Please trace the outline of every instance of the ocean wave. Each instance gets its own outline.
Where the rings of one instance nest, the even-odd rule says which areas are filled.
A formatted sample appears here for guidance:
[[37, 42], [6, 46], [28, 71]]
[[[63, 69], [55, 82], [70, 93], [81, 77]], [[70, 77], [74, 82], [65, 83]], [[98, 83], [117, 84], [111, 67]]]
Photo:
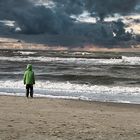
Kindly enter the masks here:
[[104, 65], [140, 65], [140, 57], [130, 57], [122, 56], [122, 58], [120, 59], [98, 59], [76, 58], [69, 58], [53, 57], [40, 57], [42, 56], [36, 57], [29, 57], [31, 56], [25, 57], [18, 56], [12, 57], [8, 57], [2, 56], [4, 57], [0, 57], [0, 61], [5, 61], [22, 62], [30, 61], [45, 62], [49, 62], [64, 63], [68, 63], [83, 64]]
[[23, 55], [27, 55], [36, 54], [38, 52], [28, 51], [18, 51], [15, 53], [19, 53]]
[[[61, 82], [41, 81], [36, 81], [36, 85], [34, 86], [35, 92], [35, 96], [52, 97], [56, 98], [75, 99], [90, 100], [90, 101], [94, 100], [103, 101], [123, 102], [137, 103], [140, 103], [140, 88], [138, 87], [111, 86], [99, 86], [95, 85], [77, 84], [73, 84], [69, 82]], [[10, 95], [12, 94], [15, 95], [19, 95], [24, 96], [25, 90], [25, 86], [24, 86], [22, 81], [18, 81], [8, 80], [6, 81], [0, 81], [0, 94], [4, 94], [3, 93]]]
[[140, 65], [140, 57], [132, 57], [122, 56], [122, 62], [126, 64], [136, 65]]

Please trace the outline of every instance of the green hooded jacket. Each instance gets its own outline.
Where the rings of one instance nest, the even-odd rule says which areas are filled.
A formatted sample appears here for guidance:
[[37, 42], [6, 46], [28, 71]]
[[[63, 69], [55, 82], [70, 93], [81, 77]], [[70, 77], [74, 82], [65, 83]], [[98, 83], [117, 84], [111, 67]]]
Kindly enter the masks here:
[[27, 84], [25, 85], [30, 84], [32, 85], [35, 84], [35, 79], [34, 72], [32, 70], [32, 66], [33, 65], [29, 64], [28, 63], [27, 68], [24, 74], [23, 81], [24, 79], [24, 84]]

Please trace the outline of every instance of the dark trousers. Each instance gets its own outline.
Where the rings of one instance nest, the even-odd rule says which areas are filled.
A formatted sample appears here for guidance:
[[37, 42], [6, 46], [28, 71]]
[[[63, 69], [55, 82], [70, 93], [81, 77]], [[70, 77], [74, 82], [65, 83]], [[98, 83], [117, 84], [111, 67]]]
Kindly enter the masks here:
[[30, 97], [34, 98], [33, 97], [33, 86], [34, 85], [28, 84], [26, 86], [26, 97], [28, 98], [30, 92]]

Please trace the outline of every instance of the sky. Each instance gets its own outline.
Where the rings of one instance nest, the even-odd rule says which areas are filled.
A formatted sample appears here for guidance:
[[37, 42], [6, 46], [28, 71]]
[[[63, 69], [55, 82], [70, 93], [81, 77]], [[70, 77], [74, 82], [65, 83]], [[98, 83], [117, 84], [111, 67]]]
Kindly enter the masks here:
[[[46, 33], [51, 34], [56, 34], [60, 35], [65, 34], [74, 35], [93, 36], [94, 38], [94, 33], [101, 37], [99, 38], [95, 38], [95, 40], [99, 40], [103, 38], [102, 32], [107, 32], [108, 38], [113, 37], [113, 29], [117, 30], [121, 27], [117, 23], [113, 24], [113, 22], [117, 22], [118, 20], [124, 23], [125, 25], [124, 27], [126, 31], [131, 31], [132, 28], [135, 34], [140, 34], [140, 0], [82, 0], [27, 0], [0, 0], [0, 32], [5, 34], [8, 32], [18, 33], [25, 34], [42, 34]], [[103, 23], [108, 22], [108, 25]], [[110, 21], [112, 23], [110, 26]]]

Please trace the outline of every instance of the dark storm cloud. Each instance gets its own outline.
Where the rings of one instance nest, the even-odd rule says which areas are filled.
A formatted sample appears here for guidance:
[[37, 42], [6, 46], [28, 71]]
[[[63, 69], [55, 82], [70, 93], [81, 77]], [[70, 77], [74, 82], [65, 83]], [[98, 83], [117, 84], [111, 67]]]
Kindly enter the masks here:
[[14, 16], [14, 12], [23, 11], [30, 7], [32, 6], [30, 5], [32, 5], [30, 1], [26, 0], [17, 0], [19, 1], [13, 0], [0, 0], [0, 10], [1, 8], [0, 13], [0, 19], [7, 19], [12, 20], [17, 18]]
[[69, 17], [62, 13], [57, 13], [52, 10], [52, 9], [44, 7], [45, 6], [36, 6], [38, 7], [31, 8], [26, 11], [19, 11], [19, 12], [14, 14], [17, 19], [16, 21], [20, 27], [23, 31], [23, 32], [28, 33], [44, 33], [42, 32], [57, 33], [55, 34], [63, 32], [63, 27], [70, 26], [71, 23], [72, 25], [72, 22]]
[[87, 0], [86, 6], [88, 11], [92, 14], [93, 12], [94, 14], [94, 15], [99, 17], [102, 20], [107, 16], [109, 15], [110, 16], [114, 14], [115, 13], [116, 13], [124, 15], [128, 14], [135, 11], [135, 8], [138, 3], [140, 0]]
[[1, 0], [0, 3], [0, 10], [1, 8], [0, 15], [0, 19], [3, 20], [3, 19], [14, 20], [16, 23], [21, 29], [23, 33], [41, 33], [45, 32], [58, 33], [63, 31], [63, 27], [67, 25], [72, 24], [72, 22], [69, 17], [64, 12], [60, 12], [57, 7], [54, 9], [39, 5], [37, 7], [36, 3], [33, 2], [35, 1], [23, 0], [18, 0], [20, 1], [14, 0]]
[[93, 16], [98, 17], [102, 22], [105, 17], [110, 16], [116, 13], [122, 14], [122, 15], [131, 13], [132, 12], [139, 12], [138, 7], [136, 11], [136, 6], [140, 1], [140, 0], [42, 0], [42, 2], [46, 2], [50, 1], [55, 5], [51, 7], [39, 4], [37, 3], [41, 1], [41, 0], [0, 0], [0, 20], [8, 19], [9, 20], [14, 20], [16, 24], [16, 25], [20, 27], [22, 31], [22, 33], [31, 34], [47, 33], [58, 34], [76, 34], [83, 35], [87, 36], [88, 34], [90, 36], [97, 32], [100, 35], [97, 35], [102, 37], [102, 32], [107, 32], [107, 30], [111, 32], [111, 33], [106, 33], [112, 36], [113, 32], [112, 34], [112, 29], [109, 29], [109, 25], [100, 24], [92, 26], [87, 24], [87, 25], [79, 23], [79, 24], [74, 21], [71, 17], [71, 15], [77, 15], [81, 14], [85, 10], [86, 10]]
[[81, 14], [83, 11], [85, 7], [85, 1], [83, 0], [53, 0], [51, 1], [55, 2], [56, 6], [57, 7], [69, 15], [72, 14]]

